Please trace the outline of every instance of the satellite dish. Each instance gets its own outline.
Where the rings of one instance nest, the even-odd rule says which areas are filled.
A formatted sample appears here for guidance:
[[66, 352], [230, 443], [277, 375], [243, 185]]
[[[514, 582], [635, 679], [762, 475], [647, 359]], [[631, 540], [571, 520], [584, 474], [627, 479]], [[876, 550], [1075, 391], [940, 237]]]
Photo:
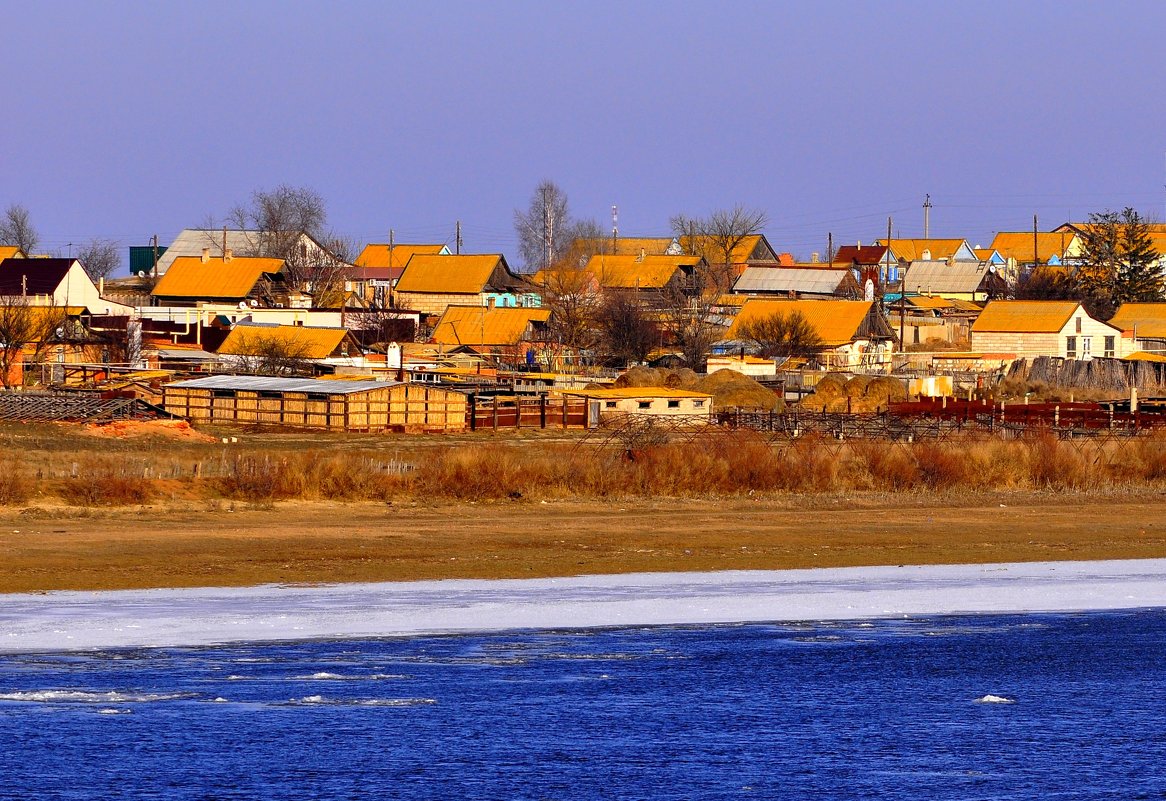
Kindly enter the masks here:
[[864, 299], [867, 301], [874, 301], [874, 285], [873, 280], [868, 278], [865, 283], [864, 294]]
[[58, 327], [55, 332], [56, 336], [60, 337], [64, 336], [65, 332], [65, 331], [64, 327]]

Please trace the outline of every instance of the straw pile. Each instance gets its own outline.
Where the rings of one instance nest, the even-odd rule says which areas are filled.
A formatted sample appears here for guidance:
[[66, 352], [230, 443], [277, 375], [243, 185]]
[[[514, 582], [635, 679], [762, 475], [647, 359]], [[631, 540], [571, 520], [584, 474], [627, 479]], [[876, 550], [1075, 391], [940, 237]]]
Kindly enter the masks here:
[[686, 367], [675, 370], [664, 368], [633, 367], [616, 380], [614, 387], [668, 387], [702, 392], [712, 395], [714, 409], [732, 408], [755, 409], [770, 411], [784, 411], [784, 400], [776, 393], [741, 373], [727, 369], [722, 369], [702, 377]]
[[812, 411], [845, 412], [874, 412], [886, 409], [890, 402], [906, 399], [906, 388], [900, 380], [884, 376], [855, 376], [849, 379], [837, 374], [828, 374], [819, 381], [813, 394], [803, 399], [801, 403], [802, 408]]

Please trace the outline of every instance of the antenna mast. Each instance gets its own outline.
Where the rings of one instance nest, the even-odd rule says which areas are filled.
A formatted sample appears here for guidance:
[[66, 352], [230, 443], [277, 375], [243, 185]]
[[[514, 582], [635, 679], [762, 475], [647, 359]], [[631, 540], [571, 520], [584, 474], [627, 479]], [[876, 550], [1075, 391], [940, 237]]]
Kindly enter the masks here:
[[611, 208], [612, 224], [612, 230], [613, 254], [618, 251], [618, 206], [613, 204]]
[[924, 215], [923, 236], [925, 239], [929, 238], [929, 223], [930, 211], [932, 207], [929, 194], [926, 194], [923, 206]]

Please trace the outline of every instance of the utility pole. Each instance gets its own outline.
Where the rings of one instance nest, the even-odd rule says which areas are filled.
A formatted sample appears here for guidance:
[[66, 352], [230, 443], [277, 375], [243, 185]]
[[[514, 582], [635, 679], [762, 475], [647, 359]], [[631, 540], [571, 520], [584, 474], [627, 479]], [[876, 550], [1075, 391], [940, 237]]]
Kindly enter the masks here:
[[828, 232], [828, 244], [826, 254], [827, 255], [826, 262], [828, 264], [833, 264], [833, 259], [834, 251], [833, 247], [832, 232]]
[[929, 194], [926, 194], [923, 206], [924, 215], [923, 236], [925, 239], [929, 238], [929, 218], [932, 205]]
[[151, 273], [153, 277], [157, 278], [158, 257], [158, 237], [156, 233], [152, 238], [153, 268]]
[[611, 209], [612, 215], [612, 253], [614, 254], [618, 253], [618, 208], [616, 205], [612, 205]]
[[1038, 218], [1036, 214], [1034, 214], [1033, 223], [1033, 238], [1034, 258], [1033, 267], [1034, 271], [1039, 264], [1038, 235]]
[[394, 263], [393, 259], [394, 243], [394, 230], [390, 228], [389, 235], [389, 239], [388, 262], [390, 270], [388, 275], [389, 285], [389, 304], [390, 308], [395, 306], [393, 293], [396, 281], [393, 279], [392, 270]]
[[543, 248], [544, 252], [543, 257], [543, 269], [549, 268], [550, 264], [552, 237], [553, 239], [550, 207], [547, 201], [547, 187], [542, 187], [543, 213]]
[[457, 220], [455, 227], [455, 254], [460, 256], [462, 244], [461, 225], [460, 220]]

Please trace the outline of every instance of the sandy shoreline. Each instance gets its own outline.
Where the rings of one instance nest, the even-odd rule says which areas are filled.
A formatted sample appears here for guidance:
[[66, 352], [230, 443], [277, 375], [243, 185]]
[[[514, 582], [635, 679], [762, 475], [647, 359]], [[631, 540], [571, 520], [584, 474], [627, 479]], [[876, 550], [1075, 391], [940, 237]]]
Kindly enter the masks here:
[[238, 641], [260, 642], [531, 629], [559, 629], [680, 624], [809, 621], [978, 613], [1058, 612], [1166, 607], [1166, 559], [1054, 562], [601, 575], [551, 579], [450, 580], [331, 585], [168, 589], [6, 595], [0, 608], [0, 652], [74, 650], [127, 647], [195, 646]]

